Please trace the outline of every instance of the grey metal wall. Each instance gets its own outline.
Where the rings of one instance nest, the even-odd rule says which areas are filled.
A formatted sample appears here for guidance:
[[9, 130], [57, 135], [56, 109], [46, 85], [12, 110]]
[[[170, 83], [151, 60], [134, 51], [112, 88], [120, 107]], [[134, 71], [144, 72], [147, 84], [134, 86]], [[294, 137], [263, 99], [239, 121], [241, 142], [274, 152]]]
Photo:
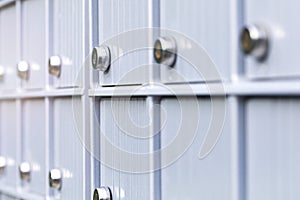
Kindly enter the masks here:
[[[299, 3], [295, 1], [267, 0], [209, 0], [88, 0], [0, 0], [0, 199], [63, 199], [93, 199], [95, 188], [102, 192], [114, 200], [167, 200], [171, 199], [244, 200], [299, 200], [300, 194], [298, 190], [300, 170], [298, 131], [300, 85], [298, 78], [299, 70], [297, 57], [300, 29], [297, 20]], [[250, 25], [255, 25], [264, 29], [268, 40], [267, 57], [259, 60], [254, 53], [243, 55], [241, 47], [241, 31]], [[159, 64], [154, 58], [153, 49], [155, 42], [161, 37], [172, 38], [177, 48], [174, 65]], [[215, 116], [216, 110], [222, 110], [224, 105], [224, 120], [215, 143], [206, 157], [200, 157], [201, 148], [209, 136], [208, 131], [214, 128], [212, 119], [223, 120], [221, 115]], [[109, 49], [110, 59], [106, 70], [94, 66], [93, 48], [103, 45]], [[51, 183], [54, 176], [51, 172], [57, 172], [59, 185]], [[169, 149], [180, 138], [177, 148]], [[101, 51], [96, 57], [104, 56]], [[29, 173], [24, 172], [29, 165]]]

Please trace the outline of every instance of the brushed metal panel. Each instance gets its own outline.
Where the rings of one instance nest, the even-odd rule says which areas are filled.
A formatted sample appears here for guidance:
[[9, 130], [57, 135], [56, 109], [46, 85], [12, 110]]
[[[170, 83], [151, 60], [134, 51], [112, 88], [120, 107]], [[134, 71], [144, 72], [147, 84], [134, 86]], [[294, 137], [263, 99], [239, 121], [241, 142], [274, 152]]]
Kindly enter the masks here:
[[300, 102], [298, 98], [249, 98], [246, 103], [246, 115], [247, 157], [247, 199], [252, 200], [275, 199], [273, 200], [290, 199], [296, 199], [300, 198], [300, 192], [298, 188], [300, 177], [300, 159], [298, 154], [300, 150], [300, 136], [298, 132], [300, 126], [298, 120], [300, 116]]
[[18, 176], [17, 166], [19, 162], [18, 158], [17, 145], [17, 137], [18, 139], [17, 130], [17, 126], [16, 121], [17, 117], [16, 106], [16, 102], [13, 100], [9, 101], [1, 101], [1, 117], [0, 115], [1, 121], [0, 129], [1, 139], [1, 154], [6, 158], [7, 166], [5, 170], [5, 174], [1, 177], [0, 183], [5, 186], [16, 188], [17, 183], [16, 183]]
[[54, 0], [53, 3], [53, 10], [50, 11], [53, 16], [53, 55], [59, 55], [63, 60], [63, 64], [61, 70], [61, 76], [58, 78], [54, 76], [54, 87], [71, 87], [80, 86], [82, 78], [81, 79], [82, 71], [80, 71], [84, 69], [84, 52], [85, 50], [83, 45], [84, 43], [84, 10], [85, 1], [79, 0]]
[[12, 90], [16, 89], [17, 84], [16, 83], [17, 78], [16, 74], [17, 52], [17, 43], [16, 26], [13, 24], [16, 24], [16, 9], [14, 4], [1, 8], [0, 11], [0, 31], [1, 29], [0, 36], [0, 65], [4, 67], [5, 68], [5, 72], [3, 80], [0, 80], [0, 89], [5, 90]]
[[81, 140], [83, 135], [80, 122], [76, 120], [74, 116], [78, 114], [82, 116], [82, 111], [79, 105], [81, 105], [80, 98], [58, 98], [54, 100], [54, 149], [53, 147], [54, 160], [53, 167], [61, 169], [63, 174], [62, 183], [62, 187], [61, 191], [57, 193], [57, 198], [62, 199], [82, 199], [84, 196], [83, 191], [84, 193], [84, 176], [83, 178], [84, 170], [84, 163], [83, 157], [84, 151], [84, 147]]
[[[163, 98], [161, 102], [161, 124], [162, 128], [161, 133], [161, 148], [165, 148], [171, 145], [175, 138], [180, 134], [186, 135], [188, 131], [195, 131], [195, 135], [194, 140], [188, 141], [190, 145], [186, 151], [179, 152], [176, 158], [173, 162], [166, 166], [162, 166], [161, 176], [162, 186], [162, 200], [175, 199], [207, 199], [212, 200], [225, 199], [229, 200], [233, 199], [232, 192], [232, 187], [231, 142], [230, 128], [228, 122], [229, 122], [227, 117], [219, 140], [214, 148], [208, 156], [200, 160], [200, 149], [206, 135], [210, 126], [210, 120], [212, 116], [212, 106], [210, 98], [200, 98], [196, 99], [189, 97], [181, 97], [179, 98]], [[183, 116], [183, 111], [190, 113], [198, 112], [198, 116]], [[170, 158], [170, 154], [162, 153], [162, 163]], [[191, 130], [190, 126], [197, 123], [197, 130]], [[184, 140], [181, 144], [185, 144]]]
[[245, 0], [245, 25], [256, 24], [266, 27], [268, 33], [270, 42], [268, 56], [266, 60], [262, 62], [258, 62], [250, 56], [245, 59], [245, 66], [246, 76], [251, 79], [265, 79], [276, 78], [299, 77], [300, 74], [298, 54], [294, 52], [299, 52], [299, 44], [300, 22], [296, 20], [300, 6], [300, 2], [293, 0], [274, 0], [276, 1], [268, 0], [257, 1], [249, 0]]
[[[149, 139], [144, 139], [138, 138], [148, 133], [146, 131], [142, 131], [143, 127], [147, 127], [149, 120], [146, 101], [144, 98], [134, 98], [130, 99], [122, 98], [103, 98], [100, 102], [100, 131], [104, 132], [101, 136], [100, 140], [105, 137], [116, 147], [118, 147], [125, 151], [135, 153], [149, 153], [150, 147]], [[132, 156], [129, 160], [124, 160], [126, 159], [107, 151], [109, 150], [104, 146], [100, 146], [101, 154], [108, 156], [113, 160], [114, 166], [107, 166], [105, 162], [102, 161], [100, 175], [101, 173], [101, 185], [110, 187], [113, 194], [113, 199], [123, 199], [127, 200], [140, 199], [147, 199], [151, 196], [150, 191], [150, 179], [151, 173], [136, 173], [133, 168], [129, 169], [126, 168], [128, 171], [124, 172], [125, 167], [128, 162], [137, 166], [137, 169], [141, 163]], [[131, 122], [141, 128], [133, 128], [129, 123]]]
[[29, 191], [35, 194], [41, 195], [45, 195], [45, 189], [48, 184], [48, 180], [46, 180], [46, 174], [48, 173], [46, 170], [46, 140], [45, 127], [46, 123], [45, 118], [45, 106], [44, 99], [34, 99], [30, 100], [23, 101], [23, 120], [22, 118], [23, 126], [23, 143], [24, 145], [22, 153], [23, 154], [22, 161], [30, 162], [31, 168], [31, 178], [29, 184]]
[[[215, 66], [219, 73], [222, 80], [229, 80], [230, 76], [230, 69], [233, 64], [230, 59], [232, 52], [233, 42], [230, 35], [233, 34], [231, 28], [235, 23], [230, 17], [231, 12], [235, 12], [233, 4], [233, 2], [229, 0], [211, 0], [213, 1], [199, 0], [176, 1], [170, 0], [162, 0], [160, 7], [160, 26], [162, 29], [166, 29], [177, 32], [184, 35], [198, 44], [198, 46], [205, 50], [207, 55], [214, 62]], [[177, 42], [182, 47], [178, 48], [178, 54], [176, 62], [173, 68], [163, 65], [161, 67], [161, 81], [165, 83], [176, 82], [203, 82], [205, 79], [209, 81], [220, 79], [211, 73], [211, 66], [209, 66], [203, 61], [194, 64], [201, 65], [201, 68], [207, 72], [199, 72], [190, 62], [183, 57], [182, 52], [194, 51], [191, 49], [190, 42], [179, 38], [177, 34], [171, 35], [164, 35], [167, 34], [172, 34], [172, 33], [161, 31], [162, 36], [173, 36]], [[202, 76], [207, 73], [206, 77]], [[179, 77], [175, 75], [179, 73]]]
[[26, 88], [31, 89], [43, 88], [45, 84], [45, 65], [46, 61], [45, 54], [45, 44], [46, 40], [45, 27], [45, 0], [29, 0], [25, 1], [21, 1], [21, 21], [22, 25], [21, 50], [21, 59], [30, 62], [30, 71], [29, 80], [22, 80], [22, 87]]
[[[153, 2], [148, 0], [113, 0], [109, 1], [103, 0], [99, 0], [99, 42], [101, 45], [104, 41], [109, 46], [111, 51], [115, 56], [108, 72], [100, 72], [99, 77], [100, 85], [122, 85], [141, 84], [148, 80], [149, 68], [142, 65], [148, 65], [153, 58], [149, 59], [152, 50], [146, 49], [145, 48], [133, 49], [129, 52], [124, 52], [124, 48], [121, 46], [128, 44], [126, 47], [139, 43], [140, 38], [135, 34], [128, 34], [125, 40], [118, 37], [118, 34], [123, 34], [126, 32], [141, 28], [147, 28], [155, 26], [152, 20], [152, 10], [149, 6]], [[146, 42], [150, 48], [153, 44], [151, 37], [151, 32], [149, 32], [149, 37], [147, 37], [143, 34], [140, 35]]]

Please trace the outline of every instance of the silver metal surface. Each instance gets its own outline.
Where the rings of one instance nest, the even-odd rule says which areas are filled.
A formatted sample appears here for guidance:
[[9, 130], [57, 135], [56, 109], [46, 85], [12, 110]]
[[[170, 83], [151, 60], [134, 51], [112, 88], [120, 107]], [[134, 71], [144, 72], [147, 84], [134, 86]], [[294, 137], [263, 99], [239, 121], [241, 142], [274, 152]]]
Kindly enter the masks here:
[[111, 191], [109, 187], [99, 187], [101, 188], [96, 188], [95, 191], [94, 189], [93, 200], [112, 200], [112, 196]]
[[20, 8], [23, 12], [18, 13], [16, 18], [17, 20], [17, 25], [19, 22], [18, 15], [19, 13], [20, 23], [22, 23], [22, 27], [17, 26], [17, 30], [18, 34], [17, 39], [18, 48], [16, 51], [21, 55], [21, 59], [29, 62], [30, 66], [29, 72], [29, 76], [25, 77], [27, 81], [22, 81], [22, 88], [27, 89], [41, 89], [45, 87], [46, 81], [45, 72], [47, 68], [45, 65], [48, 59], [49, 58], [45, 56], [48, 54], [46, 49], [48, 48], [46, 44], [47, 40], [46, 32], [49, 33], [52, 31], [47, 31], [46, 24], [48, 23], [46, 19], [47, 14], [46, 13], [48, 9], [46, 6], [46, 1], [32, 0], [28, 1], [22, 1], [20, 4]]
[[76, 0], [69, 1], [53, 0], [50, 7], [48, 12], [50, 13], [51, 17], [51, 27], [50, 31], [51, 43], [52, 48], [51, 55], [58, 56], [62, 59], [62, 65], [60, 70], [60, 74], [59, 78], [54, 78], [51, 84], [56, 88], [60, 88], [77, 87], [82, 86], [82, 71], [83, 64], [87, 55], [86, 53], [84, 44], [90, 39], [85, 33], [85, 23], [86, 19], [83, 17], [86, 13], [88, 8], [84, 7], [88, 4], [88, 1]]
[[104, 72], [108, 70], [110, 66], [111, 62], [111, 55], [109, 47], [105, 46], [106, 45], [102, 45], [98, 47], [94, 47], [92, 54], [92, 64], [94, 69], [99, 70]]
[[244, 27], [241, 33], [241, 46], [244, 53], [244, 54], [252, 56], [258, 60], [262, 61], [263, 60], [267, 57], [268, 51], [269, 42], [267, 33], [266, 29], [261, 26], [255, 25], [250, 25], [245, 27]]
[[17, 69], [19, 78], [24, 79], [22, 80], [27, 80], [29, 79], [30, 69], [30, 64], [26, 61], [20, 61], [17, 65]]
[[19, 169], [20, 177], [21, 179], [26, 181], [30, 181], [31, 173], [31, 165], [27, 162], [23, 162], [19, 165]]
[[[46, 121], [45, 116], [46, 116], [44, 98], [36, 98], [34, 99], [26, 99], [22, 100], [22, 115], [23, 119], [22, 132], [22, 148], [21, 161], [25, 161], [29, 163], [25, 165], [24, 171], [28, 171], [29, 165], [30, 163], [30, 187], [27, 192], [44, 195], [46, 190], [45, 185], [48, 180], [47, 178], [48, 172], [46, 164], [47, 157], [46, 156], [46, 134], [43, 134], [45, 130]], [[22, 162], [18, 161], [16, 162], [20, 164]]]
[[50, 169], [49, 176], [49, 186], [53, 188], [60, 189], [61, 189], [62, 185], [62, 173], [60, 169], [52, 169], [51, 171]]
[[245, 100], [245, 134], [246, 138], [245, 149], [245, 159], [247, 170], [246, 199], [251, 200], [261, 200], [270, 199], [274, 200], [289, 199], [300, 199], [300, 191], [298, 186], [300, 185], [300, 135], [298, 134], [300, 126], [299, 122], [300, 102], [300, 98], [268, 97], [252, 97]]
[[49, 74], [53, 75], [57, 77], [60, 77], [61, 73], [62, 64], [62, 60], [60, 56], [52, 56], [49, 58], [48, 67]]
[[3, 173], [5, 171], [6, 163], [6, 159], [2, 156], [0, 156], [0, 173]]
[[155, 41], [154, 48], [154, 57], [157, 63], [166, 65], [171, 67], [175, 64], [177, 55], [177, 49], [176, 40], [172, 37], [160, 37]]

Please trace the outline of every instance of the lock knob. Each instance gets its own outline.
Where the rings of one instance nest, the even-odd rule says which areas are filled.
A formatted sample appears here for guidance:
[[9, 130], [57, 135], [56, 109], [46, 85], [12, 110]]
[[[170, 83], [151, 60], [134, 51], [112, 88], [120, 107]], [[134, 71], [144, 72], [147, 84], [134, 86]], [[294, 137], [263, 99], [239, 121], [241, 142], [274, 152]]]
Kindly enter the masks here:
[[241, 47], [245, 55], [250, 55], [254, 57], [256, 59], [260, 61], [264, 60], [267, 56], [268, 52], [268, 46], [269, 44], [268, 37], [266, 29], [261, 26], [255, 25], [251, 25], [244, 27], [241, 33]]
[[48, 64], [48, 68], [49, 74], [53, 75], [59, 78], [61, 74], [62, 60], [60, 56], [51, 56], [49, 59]]
[[29, 78], [30, 64], [26, 61], [20, 61], [17, 65], [17, 69], [19, 78], [23, 79], [24, 80], [28, 80]]
[[109, 187], [99, 187], [101, 188], [96, 188], [94, 191], [93, 196], [93, 200], [112, 200], [112, 195], [111, 191]]
[[27, 162], [23, 162], [19, 165], [19, 169], [20, 177], [21, 179], [26, 181], [30, 181], [31, 171], [31, 167], [29, 163]]
[[175, 64], [177, 55], [177, 49], [176, 40], [172, 37], [161, 37], [157, 39], [154, 44], [154, 53], [153, 51], [155, 61], [160, 64], [163, 64], [171, 67]]
[[0, 156], [0, 173], [3, 173], [5, 171], [6, 165], [6, 159], [2, 156]]
[[49, 176], [49, 186], [53, 188], [60, 189], [61, 189], [62, 185], [62, 173], [60, 169], [52, 169], [51, 171], [50, 169]]
[[3, 80], [5, 73], [5, 69], [1, 64], [0, 66], [0, 80]]
[[98, 47], [94, 47], [92, 54], [92, 65], [95, 70], [99, 70], [105, 72], [109, 69], [111, 62], [111, 53], [109, 47], [104, 45], [102, 45]]

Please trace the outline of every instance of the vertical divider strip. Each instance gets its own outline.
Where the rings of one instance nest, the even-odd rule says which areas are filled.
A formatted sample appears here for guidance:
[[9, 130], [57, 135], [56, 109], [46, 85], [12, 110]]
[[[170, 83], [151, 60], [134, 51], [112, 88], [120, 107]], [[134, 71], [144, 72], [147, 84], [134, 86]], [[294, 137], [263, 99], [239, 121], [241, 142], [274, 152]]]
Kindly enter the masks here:
[[230, 106], [231, 120], [230, 118], [231, 126], [231, 137], [232, 143], [231, 147], [232, 161], [231, 159], [232, 167], [232, 182], [233, 180], [232, 187], [232, 200], [246, 200], [246, 147], [245, 118], [245, 114], [244, 101], [243, 97], [231, 96], [227, 98], [229, 98]]
[[[46, 162], [45, 164], [46, 170], [44, 171], [49, 172], [54, 163], [54, 148], [53, 150], [54, 144], [54, 134], [53, 136], [54, 131], [53, 114], [53, 104], [52, 99], [48, 98], [50, 97], [45, 96], [44, 103], [45, 101], [45, 121], [46, 119], [45, 126], [46, 124], [45, 131], [46, 144], [45, 151], [46, 156], [45, 154]], [[53, 19], [51, 15], [51, 11], [53, 11], [53, 4], [52, 0], [45, 0], [45, 30], [46, 28], [45, 35], [46, 33], [45, 40], [45, 58], [49, 57], [50, 53], [53, 52], [53, 43], [52, 45], [53, 37]], [[51, 83], [50, 76], [48, 76], [48, 71], [47, 69], [48, 65], [47, 58], [45, 61], [45, 68], [46, 68], [44, 76], [45, 76], [45, 90], [49, 89]], [[50, 198], [50, 196], [53, 196], [53, 191], [50, 190], [50, 188], [47, 183], [48, 183], [48, 173], [46, 173], [45, 176], [46, 183], [45, 186], [46, 195], [46, 199]]]
[[[160, 97], [147, 97], [148, 106], [149, 112], [149, 116], [151, 122], [152, 120], [152, 126], [150, 126], [149, 134], [154, 138], [150, 138], [150, 148], [149, 152], [151, 153], [153, 152], [160, 151], [161, 147], [161, 132], [160, 127], [161, 129], [160, 120]], [[161, 166], [161, 158], [160, 156], [158, 157], [154, 157], [150, 158], [151, 168], [153, 171], [148, 173], [151, 174], [150, 179], [150, 200], [160, 200], [161, 198], [161, 169], [157, 169]]]
[[[16, 136], [17, 134], [16, 143], [16, 155], [17, 153], [16, 162], [16, 167], [19, 166], [18, 165], [21, 161], [22, 157], [21, 155], [23, 150], [22, 143], [22, 106], [21, 99], [17, 98], [16, 101], [16, 117], [17, 115], [16, 123], [17, 131]], [[18, 0], [16, 2], [16, 32], [17, 30], [16, 36], [17, 34], [16, 43], [17, 47], [15, 48], [17, 49], [16, 56], [17, 60], [20, 60], [22, 57], [22, 13], [21, 2], [22, 1]], [[18, 168], [16, 168], [16, 179], [16, 183], [17, 189], [21, 184], [21, 182], [18, 175]], [[21, 89], [20, 88], [21, 82], [18, 78], [17, 85], [17, 90]]]

